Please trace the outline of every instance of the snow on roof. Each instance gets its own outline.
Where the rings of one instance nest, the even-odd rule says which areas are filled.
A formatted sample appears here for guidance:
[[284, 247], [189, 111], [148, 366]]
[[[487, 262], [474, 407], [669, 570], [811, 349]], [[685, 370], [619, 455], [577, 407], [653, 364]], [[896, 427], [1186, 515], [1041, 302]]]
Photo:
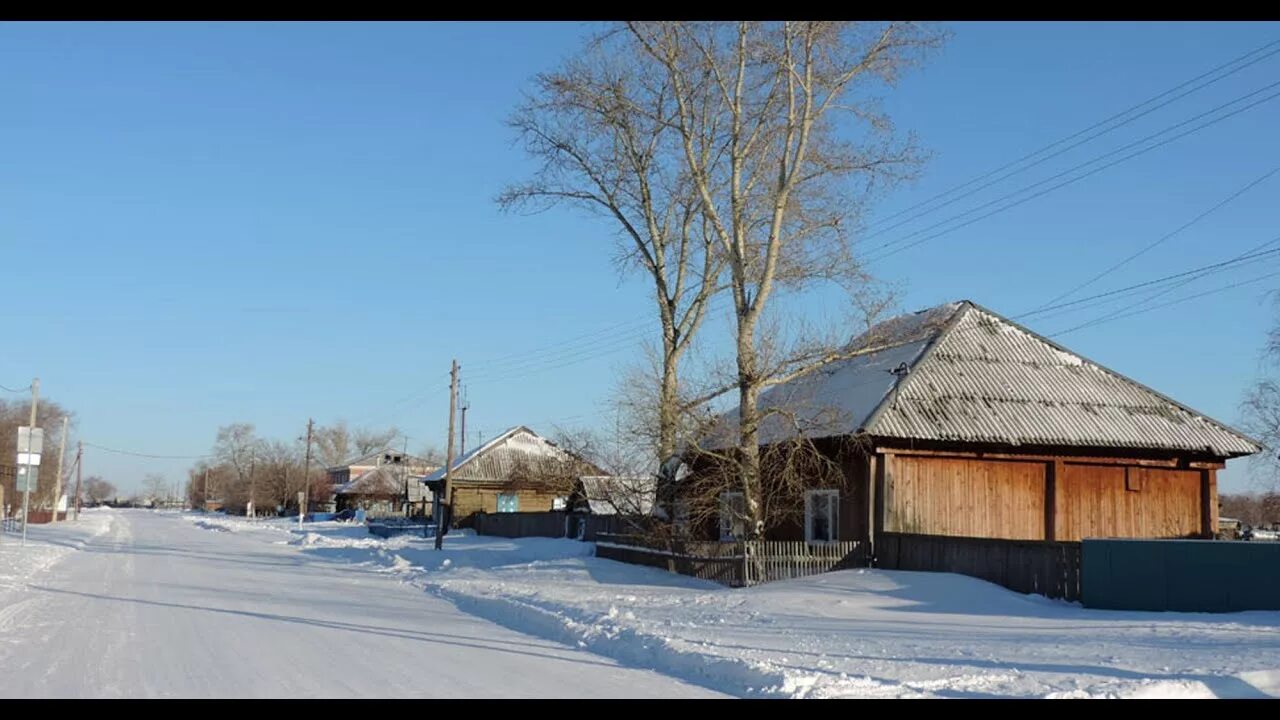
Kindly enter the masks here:
[[[876, 437], [1021, 445], [1130, 448], [1190, 451], [1231, 458], [1260, 451], [1257, 441], [967, 300], [891, 319], [875, 326], [849, 344], [854, 356], [761, 394], [760, 407], [774, 411], [761, 425], [761, 443], [771, 443], [802, 433], [809, 438], [863, 433]], [[722, 418], [728, 431], [736, 427], [736, 410]]]
[[401, 472], [401, 468], [397, 466], [388, 466], [384, 465], [367, 470], [350, 481], [335, 488], [334, 493], [338, 495], [399, 495], [405, 492], [404, 482], [407, 478], [409, 483], [416, 485], [421, 476]]
[[611, 515], [619, 513], [631, 515], [648, 515], [653, 511], [656, 489], [656, 478], [651, 476], [643, 477], [586, 476], [579, 478], [590, 512], [596, 515]]
[[[516, 426], [455, 459], [452, 468], [453, 479], [501, 482], [509, 480], [514, 470], [521, 466], [558, 469], [566, 463], [589, 467], [586, 463], [524, 426]], [[436, 482], [444, 478], [446, 470], [442, 467], [423, 478], [422, 482]]]

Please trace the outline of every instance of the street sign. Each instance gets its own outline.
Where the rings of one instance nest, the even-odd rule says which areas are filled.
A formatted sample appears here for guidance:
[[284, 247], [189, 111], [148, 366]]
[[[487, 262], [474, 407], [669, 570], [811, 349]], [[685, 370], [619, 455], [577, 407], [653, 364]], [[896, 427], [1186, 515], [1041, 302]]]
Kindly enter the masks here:
[[20, 452], [32, 453], [38, 455], [42, 453], [43, 439], [43, 428], [36, 427], [33, 433], [31, 428], [27, 426], [20, 426], [18, 429], [18, 440], [16, 448]]
[[38, 467], [30, 465], [22, 465], [17, 468], [15, 488], [17, 492], [36, 491], [38, 483]]

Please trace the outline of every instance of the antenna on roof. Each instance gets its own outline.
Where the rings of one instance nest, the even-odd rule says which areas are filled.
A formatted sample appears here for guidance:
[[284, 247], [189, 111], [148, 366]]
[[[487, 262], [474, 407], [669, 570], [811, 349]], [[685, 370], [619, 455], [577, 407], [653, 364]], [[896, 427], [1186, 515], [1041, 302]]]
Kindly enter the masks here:
[[898, 390], [903, 379], [909, 374], [910, 368], [906, 362], [901, 362], [898, 366], [891, 370], [885, 371], [896, 376], [893, 389], [893, 401], [891, 405], [892, 409], [896, 409], [898, 396]]

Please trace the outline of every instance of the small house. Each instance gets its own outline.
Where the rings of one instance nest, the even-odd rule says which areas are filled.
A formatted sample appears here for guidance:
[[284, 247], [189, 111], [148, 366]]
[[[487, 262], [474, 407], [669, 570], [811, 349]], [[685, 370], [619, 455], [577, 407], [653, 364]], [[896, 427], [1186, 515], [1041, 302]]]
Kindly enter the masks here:
[[[837, 472], [814, 475], [805, 487], [776, 488], [768, 466], [761, 475], [773, 501], [796, 509], [765, 529], [765, 538], [823, 543], [854, 539], [876, 545], [889, 535], [1064, 541], [1098, 537], [1141, 538], [1212, 538], [1219, 531], [1217, 473], [1229, 459], [1259, 452], [1259, 443], [1232, 428], [972, 302], [960, 301], [886, 320], [851, 341], [842, 359], [762, 393], [759, 406], [768, 413], [760, 427], [761, 448], [778, 447], [802, 437]], [[726, 489], [720, 496], [719, 524], [713, 510], [698, 514], [703, 521], [687, 528], [696, 537], [727, 540], [744, 536], [742, 494]], [[689, 453], [685, 479], [669, 472], [663, 480], [672, 493], [675, 517], [688, 517], [692, 480], [708, 470], [697, 453]], [[737, 427], [737, 410], [720, 417], [719, 430], [706, 445], [712, 449], [729, 447]]]
[[[455, 459], [450, 473], [452, 525], [468, 528], [471, 516], [478, 512], [495, 513], [546, 511], [565, 508], [578, 478], [584, 475], [605, 475], [600, 469], [551, 442], [524, 426], [515, 426]], [[433, 494], [433, 500], [444, 493], [445, 469], [441, 467], [421, 481]]]
[[419, 481], [437, 467], [428, 460], [391, 449], [384, 449], [354, 458], [342, 464], [327, 469], [334, 497], [334, 510], [361, 509], [375, 513], [424, 515], [429, 512], [429, 495]]

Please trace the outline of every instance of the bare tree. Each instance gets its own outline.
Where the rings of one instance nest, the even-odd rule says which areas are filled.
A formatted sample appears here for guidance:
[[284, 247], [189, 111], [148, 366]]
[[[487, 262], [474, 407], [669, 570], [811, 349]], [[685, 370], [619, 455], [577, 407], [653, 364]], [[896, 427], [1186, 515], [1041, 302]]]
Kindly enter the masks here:
[[665, 73], [682, 160], [714, 237], [714, 247], [727, 264], [727, 284], [733, 301], [736, 369], [731, 387], [714, 389], [704, 400], [727, 390], [737, 390], [736, 474], [752, 536], [764, 531], [768, 509], [761, 482], [758, 397], [765, 388], [797, 377], [840, 358], [839, 349], [807, 339], [763, 353], [759, 331], [771, 299], [782, 289], [800, 291], [828, 281], [853, 291], [869, 280], [855, 257], [848, 233], [875, 187], [909, 176], [921, 160], [912, 142], [895, 141], [891, 124], [867, 93], [875, 84], [892, 85], [900, 73], [941, 42], [941, 36], [912, 23], [786, 22], [629, 22], [629, 36]]
[[403, 435], [400, 431], [393, 427], [378, 431], [365, 428], [354, 430], [349, 429], [345, 420], [340, 420], [332, 425], [315, 428], [313, 437], [315, 456], [322, 467], [331, 467], [339, 465], [355, 457], [361, 456], [388, 447], [394, 439]]
[[[1264, 450], [1251, 458], [1252, 481], [1261, 489], [1280, 493], [1280, 384], [1268, 373], [1280, 365], [1280, 319], [1277, 319], [1268, 333], [1267, 340], [1261, 359], [1262, 368], [1265, 374], [1246, 393], [1241, 405], [1242, 427], [1262, 443]], [[1280, 311], [1280, 292], [1272, 292], [1275, 308]]]
[[169, 493], [169, 488], [168, 483], [163, 475], [156, 473], [150, 473], [144, 477], [142, 486], [144, 494], [154, 501], [159, 501], [164, 500]]
[[[68, 429], [69, 433], [75, 429], [74, 413], [52, 399], [42, 398], [37, 407], [37, 425], [44, 429], [44, 455], [47, 460], [55, 459], [62, 440], [62, 417], [69, 417], [72, 421]], [[30, 400], [16, 402], [0, 399], [0, 455], [7, 459], [4, 463], [12, 463], [17, 451], [17, 427], [28, 425], [30, 418]], [[55, 505], [53, 475], [56, 465], [50, 462], [48, 466], [42, 467], [38, 484], [31, 496], [31, 507], [36, 508], [51, 508]], [[20, 494], [16, 493], [15, 478], [7, 472], [3, 477], [4, 503], [12, 505], [15, 500], [20, 504]], [[64, 473], [70, 464], [64, 465]], [[64, 482], [62, 486], [64, 490], [68, 487]]]
[[678, 440], [680, 361], [698, 331], [717, 286], [722, 260], [711, 248], [713, 237], [697, 188], [682, 165], [676, 123], [675, 87], [663, 68], [650, 60], [623, 34], [612, 32], [593, 38], [578, 54], [553, 71], [536, 76], [534, 91], [508, 120], [527, 152], [541, 164], [530, 180], [507, 188], [497, 199], [502, 207], [540, 210], [557, 205], [571, 205], [607, 219], [617, 231], [617, 260], [622, 269], [643, 271], [650, 281], [661, 332], [660, 364], [655, 394], [656, 460], [674, 454]]
[[117, 494], [117, 490], [114, 485], [97, 476], [90, 476], [84, 480], [84, 491], [88, 499], [93, 503], [102, 503], [115, 498]]
[[350, 434], [345, 421], [340, 420], [333, 425], [316, 427], [313, 436], [316, 456], [322, 467], [332, 467], [338, 465], [352, 457], [350, 445]]

